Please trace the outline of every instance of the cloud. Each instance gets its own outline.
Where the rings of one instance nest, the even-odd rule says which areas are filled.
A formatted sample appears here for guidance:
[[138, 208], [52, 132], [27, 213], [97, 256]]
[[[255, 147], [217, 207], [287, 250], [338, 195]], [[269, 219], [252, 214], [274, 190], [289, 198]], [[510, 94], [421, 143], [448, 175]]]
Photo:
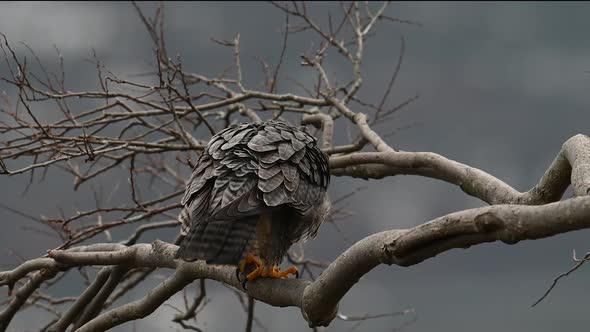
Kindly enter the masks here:
[[51, 2], [3, 2], [0, 6], [0, 31], [6, 35], [10, 42], [25, 42], [33, 48], [40, 55], [55, 54], [53, 43], [69, 54], [87, 55], [92, 48], [99, 50], [108, 48], [113, 37], [118, 33], [118, 29], [121, 18], [119, 5], [107, 5], [94, 3], [78, 2], [59, 3]]

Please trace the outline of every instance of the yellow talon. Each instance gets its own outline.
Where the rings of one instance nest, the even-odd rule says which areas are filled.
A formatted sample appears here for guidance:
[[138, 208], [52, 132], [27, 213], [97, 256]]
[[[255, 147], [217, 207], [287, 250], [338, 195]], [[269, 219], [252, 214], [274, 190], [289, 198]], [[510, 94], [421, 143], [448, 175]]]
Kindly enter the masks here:
[[253, 263], [253, 264], [257, 266], [257, 268], [263, 266], [262, 262], [257, 258], [251, 254], [249, 252], [241, 265], [239, 269], [242, 274], [245, 270], [246, 266]]
[[271, 269], [268, 269], [266, 274], [262, 274], [263, 277], [278, 278], [287, 278], [291, 274], [296, 275], [298, 274], [298, 270], [296, 267], [292, 267], [286, 270], [281, 272], [278, 266], [276, 266]]
[[279, 266], [266, 267], [261, 261], [261, 260], [249, 253], [239, 267], [237, 275], [239, 281], [239, 273], [244, 273], [247, 266], [252, 264], [257, 267], [249, 273], [246, 277], [242, 284], [245, 289], [245, 282], [253, 280], [260, 277], [278, 278], [288, 278], [292, 274], [298, 277], [299, 275], [298, 269], [295, 267], [291, 267], [284, 271], [280, 271]]
[[292, 267], [286, 270], [281, 272], [279, 266], [269, 267], [262, 266], [259, 266], [252, 272], [247, 276], [247, 281], [251, 281], [259, 277], [280, 278], [288, 278], [289, 274], [298, 275], [298, 270], [296, 267]]
[[261, 276], [262, 272], [263, 272], [264, 268], [263, 266], [259, 266], [253, 271], [249, 274], [247, 275], [246, 280], [251, 281], [256, 278], [260, 276]]

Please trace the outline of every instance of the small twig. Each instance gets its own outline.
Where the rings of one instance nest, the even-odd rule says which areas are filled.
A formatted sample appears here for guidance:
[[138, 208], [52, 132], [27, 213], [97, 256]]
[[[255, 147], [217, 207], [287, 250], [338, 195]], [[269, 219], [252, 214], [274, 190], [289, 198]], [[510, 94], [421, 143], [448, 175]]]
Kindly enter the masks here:
[[270, 93], [274, 93], [276, 88], [278, 84], [278, 76], [285, 57], [287, 47], [289, 32], [289, 19], [290, 15], [286, 12], [285, 25], [285, 30], [279, 60], [277, 65], [275, 68], [273, 76], [269, 90]]
[[379, 119], [379, 115], [383, 108], [383, 107], [387, 100], [397, 78], [402, 65], [403, 59], [405, 52], [405, 41], [402, 35], [400, 38], [400, 47], [399, 56], [392, 75], [387, 87], [386, 91], [380, 101], [377, 107], [377, 111], [372, 122], [373, 123]]
[[245, 332], [251, 332], [252, 330], [254, 314], [255, 299], [249, 295], [248, 300], [248, 305], [247, 316]]
[[138, 199], [135, 188], [134, 173], [136, 172], [135, 165], [135, 155], [134, 155], [130, 157], [129, 178], [131, 188], [132, 198], [133, 202], [140, 208], [144, 210], [146, 209]]
[[557, 284], [559, 280], [567, 276], [568, 276], [579, 268], [590, 259], [590, 252], [586, 253], [581, 259], [577, 258], [575, 250], [573, 250], [573, 261], [577, 263], [570, 269], [566, 272], [561, 274], [554, 279], [551, 285], [541, 297], [536, 302], [531, 305], [534, 307], [546, 298], [553, 289]]

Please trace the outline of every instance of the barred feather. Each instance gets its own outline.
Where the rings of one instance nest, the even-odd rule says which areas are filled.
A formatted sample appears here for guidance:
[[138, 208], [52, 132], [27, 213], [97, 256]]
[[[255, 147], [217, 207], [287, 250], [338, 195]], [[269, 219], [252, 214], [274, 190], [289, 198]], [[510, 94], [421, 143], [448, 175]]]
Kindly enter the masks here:
[[[327, 157], [317, 146], [316, 139], [302, 129], [276, 121], [233, 125], [214, 135], [200, 157], [187, 184], [187, 189], [182, 200], [183, 210], [179, 218], [182, 223], [182, 232], [187, 235], [180, 246], [177, 256], [185, 260], [204, 260], [212, 264], [228, 264], [237, 265], [245, 256], [248, 250], [255, 250], [267, 264], [279, 264], [290, 246], [304, 237], [314, 235], [329, 212], [329, 202], [326, 192], [330, 179], [329, 167]], [[271, 224], [270, 238], [264, 238], [256, 230], [262, 219]]]

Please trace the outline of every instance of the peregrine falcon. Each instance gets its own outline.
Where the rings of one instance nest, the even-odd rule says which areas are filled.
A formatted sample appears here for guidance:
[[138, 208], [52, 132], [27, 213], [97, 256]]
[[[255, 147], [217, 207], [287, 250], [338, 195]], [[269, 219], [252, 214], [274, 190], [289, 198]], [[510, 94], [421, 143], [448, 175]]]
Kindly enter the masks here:
[[301, 239], [315, 236], [319, 227], [329, 214], [330, 204], [326, 191], [330, 181], [330, 172], [327, 155], [318, 148], [316, 139], [305, 131], [305, 127], [294, 127], [282, 122], [272, 120], [230, 126], [213, 136], [200, 156], [187, 185], [185, 194], [181, 202], [184, 209], [182, 232], [185, 236], [175, 257], [188, 261], [204, 260], [209, 264], [216, 264], [240, 266], [242, 272], [247, 264], [254, 264], [257, 268], [247, 275], [246, 281], [261, 277], [281, 278], [297, 272], [295, 266], [282, 272], [278, 268], [289, 248]]

